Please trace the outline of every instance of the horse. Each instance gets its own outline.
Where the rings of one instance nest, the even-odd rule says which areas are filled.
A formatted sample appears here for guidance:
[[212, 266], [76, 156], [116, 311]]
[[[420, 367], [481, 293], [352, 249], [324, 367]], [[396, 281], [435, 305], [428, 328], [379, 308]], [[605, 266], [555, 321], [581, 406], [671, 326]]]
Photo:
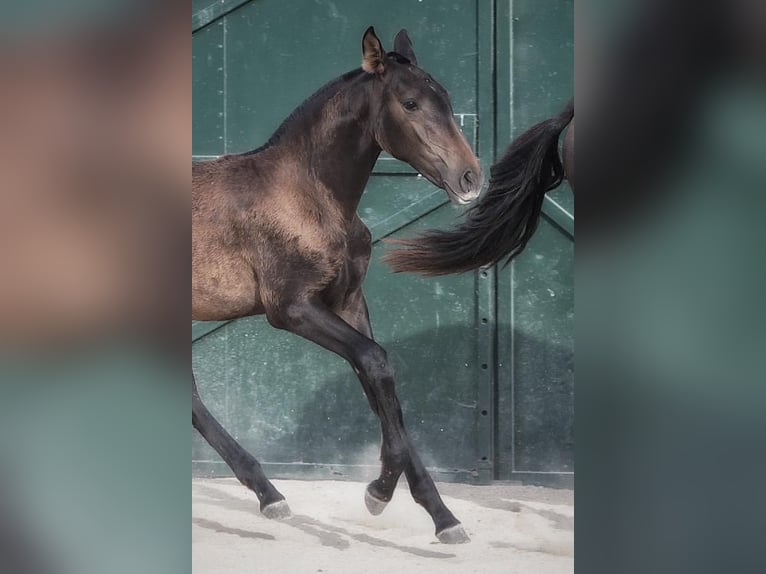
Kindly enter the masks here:
[[[394, 272], [411, 272], [429, 276], [456, 274], [494, 265], [505, 259], [505, 265], [522, 252], [538, 226], [545, 194], [559, 186], [566, 177], [574, 192], [574, 103], [572, 99], [558, 115], [534, 125], [512, 141], [503, 155], [491, 168], [490, 181], [486, 193], [466, 212], [464, 220], [451, 230], [430, 230], [410, 239], [388, 241], [399, 246], [385, 255], [384, 259]], [[561, 154], [558, 148], [561, 135], [566, 128]]]
[[[380, 475], [365, 488], [365, 506], [374, 516], [383, 512], [404, 472], [412, 496], [432, 517], [437, 539], [446, 544], [470, 541], [460, 522], [446, 506], [406, 432], [401, 407], [395, 391], [394, 371], [384, 349], [375, 342], [362, 285], [371, 255], [371, 234], [355, 211], [381, 150], [407, 163], [437, 187], [442, 188], [453, 203], [466, 205], [477, 198], [483, 184], [482, 168], [455, 121], [448, 91], [419, 66], [406, 29], [395, 36], [393, 51], [386, 53], [372, 26], [362, 37], [362, 65], [326, 84], [301, 104], [260, 149], [193, 164], [192, 231], [192, 320], [226, 320], [262, 314], [272, 326], [301, 336], [346, 359], [358, 376], [370, 407], [380, 420], [382, 435]], [[256, 493], [263, 516], [283, 519], [291, 514], [286, 500], [265, 475], [259, 462], [224, 429], [203, 404], [192, 372], [192, 425], [226, 462], [241, 483]]]

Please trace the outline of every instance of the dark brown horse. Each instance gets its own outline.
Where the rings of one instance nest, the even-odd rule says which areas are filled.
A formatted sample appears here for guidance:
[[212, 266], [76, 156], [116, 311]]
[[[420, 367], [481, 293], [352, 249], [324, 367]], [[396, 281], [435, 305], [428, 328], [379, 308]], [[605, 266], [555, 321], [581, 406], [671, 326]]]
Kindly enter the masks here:
[[[393, 241], [402, 247], [388, 253], [385, 258], [395, 272], [413, 272], [428, 275], [441, 275], [464, 272], [496, 264], [505, 259], [506, 263], [522, 252], [538, 226], [545, 194], [559, 186], [566, 177], [574, 190], [574, 105], [571, 101], [558, 116], [538, 123], [513, 140], [501, 158], [492, 167], [488, 190], [476, 204], [467, 212], [463, 221], [453, 229], [428, 231], [412, 239]], [[563, 163], [559, 153], [559, 140], [562, 132], [568, 127], [562, 149]]]
[[[371, 407], [382, 422], [381, 473], [366, 489], [365, 500], [370, 513], [379, 514], [391, 499], [400, 475], [405, 473], [413, 498], [427, 510], [434, 522], [437, 537], [444, 543], [464, 543], [469, 540], [458, 520], [446, 507], [405, 431], [402, 413], [394, 388], [394, 373], [384, 350], [374, 341], [362, 286], [371, 253], [371, 235], [356, 213], [357, 205], [381, 150], [410, 164], [434, 184], [444, 189], [454, 203], [467, 203], [478, 196], [483, 180], [480, 166], [454, 120], [447, 91], [419, 67], [409, 39], [404, 29], [396, 36], [393, 52], [386, 53], [371, 27], [364, 33], [362, 66], [328, 83], [296, 109], [261, 149], [193, 165], [192, 242], [192, 319], [220, 320], [265, 314], [270, 324], [306, 338], [348, 360], [358, 376]], [[263, 474], [260, 464], [227, 433], [202, 403], [193, 378], [193, 425], [228, 464], [239, 480], [257, 494], [263, 515], [282, 518], [290, 513], [284, 498]]]

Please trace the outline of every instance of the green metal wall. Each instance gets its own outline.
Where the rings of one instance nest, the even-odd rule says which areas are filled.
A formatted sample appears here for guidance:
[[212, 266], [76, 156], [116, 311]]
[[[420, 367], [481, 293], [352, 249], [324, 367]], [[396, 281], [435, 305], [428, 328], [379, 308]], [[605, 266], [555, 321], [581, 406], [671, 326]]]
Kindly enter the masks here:
[[[397, 384], [408, 427], [426, 462], [442, 480], [483, 481], [518, 478], [537, 482], [566, 481], [573, 470], [573, 314], [571, 193], [562, 189], [546, 207], [547, 217], [526, 253], [507, 269], [438, 279], [390, 274], [380, 262], [385, 237], [405, 237], [428, 227], [447, 227], [460, 213], [447, 203], [446, 196], [400, 162], [382, 156], [363, 197], [359, 213], [374, 234], [373, 262], [365, 285], [376, 339], [387, 349], [397, 371]], [[421, 64], [449, 90], [461, 126], [486, 168], [519, 129], [554, 113], [572, 94], [572, 2], [438, 2], [423, 0], [307, 2], [193, 0], [193, 160], [252, 149], [263, 143], [289, 112], [326, 81], [359, 65], [361, 33], [373, 24], [387, 49], [399, 28], [408, 28]], [[192, 324], [193, 364], [203, 399], [226, 427], [267, 466], [270, 476], [368, 477], [374, 474], [380, 437], [378, 425], [350, 368], [339, 358], [296, 337], [271, 328], [261, 317], [222, 324]], [[199, 473], [228, 473], [216, 454], [194, 432], [192, 441], [193, 469]]]
[[[528, 247], [512, 265], [496, 273], [497, 303], [497, 341], [495, 471], [497, 477], [520, 479], [536, 483], [572, 483], [574, 464], [574, 208], [571, 190], [566, 185], [548, 194], [544, 206], [544, 217]], [[505, 143], [536, 122], [560, 112], [574, 92], [573, 2], [557, 0], [515, 0], [511, 2], [497, 2], [496, 49], [496, 85], [498, 152], [502, 152]]]

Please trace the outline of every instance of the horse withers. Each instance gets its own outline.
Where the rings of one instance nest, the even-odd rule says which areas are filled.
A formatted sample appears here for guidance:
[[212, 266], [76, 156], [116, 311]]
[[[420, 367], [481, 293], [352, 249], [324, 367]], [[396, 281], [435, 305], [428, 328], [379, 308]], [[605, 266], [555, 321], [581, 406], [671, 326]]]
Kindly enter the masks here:
[[[362, 285], [371, 255], [371, 235], [355, 211], [381, 150], [411, 165], [457, 204], [467, 204], [478, 196], [484, 179], [478, 162], [454, 120], [448, 92], [420, 67], [405, 29], [395, 37], [393, 52], [386, 52], [371, 26], [362, 38], [363, 65], [330, 82], [301, 104], [284, 122], [265, 145], [253, 151], [193, 165], [192, 238], [192, 320], [223, 320], [265, 314], [270, 324], [306, 338], [348, 360], [358, 377], [372, 409], [381, 421], [382, 436], [380, 476], [366, 488], [365, 501], [370, 513], [379, 514], [391, 499], [401, 474], [405, 473], [413, 499], [427, 510], [434, 522], [437, 537], [446, 544], [469, 541], [459, 521], [445, 505], [405, 431], [401, 408], [395, 392], [394, 372], [383, 348], [374, 341]], [[240, 481], [257, 494], [263, 515], [276, 518], [290, 515], [284, 498], [264, 475], [259, 462], [229, 435], [202, 403], [192, 374], [193, 425], [226, 462]]]

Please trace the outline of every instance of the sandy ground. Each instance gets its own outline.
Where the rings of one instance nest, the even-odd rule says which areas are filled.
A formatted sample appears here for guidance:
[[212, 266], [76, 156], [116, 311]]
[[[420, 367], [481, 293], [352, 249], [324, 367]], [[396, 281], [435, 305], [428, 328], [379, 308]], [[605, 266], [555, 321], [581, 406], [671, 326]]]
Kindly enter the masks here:
[[356, 482], [279, 480], [272, 481], [288, 500], [294, 516], [284, 521], [268, 520], [260, 514], [256, 497], [233, 479], [192, 479], [192, 563], [195, 574], [240, 573], [306, 574], [445, 573], [561, 574], [573, 572], [573, 495], [571, 491], [498, 484], [487, 487], [440, 483], [439, 488], [447, 504], [464, 525], [472, 540], [467, 544], [452, 546], [439, 543], [434, 534], [431, 519], [411, 498], [406, 488], [400, 488], [384, 512], [376, 518], [367, 512], [363, 500], [365, 484]]

